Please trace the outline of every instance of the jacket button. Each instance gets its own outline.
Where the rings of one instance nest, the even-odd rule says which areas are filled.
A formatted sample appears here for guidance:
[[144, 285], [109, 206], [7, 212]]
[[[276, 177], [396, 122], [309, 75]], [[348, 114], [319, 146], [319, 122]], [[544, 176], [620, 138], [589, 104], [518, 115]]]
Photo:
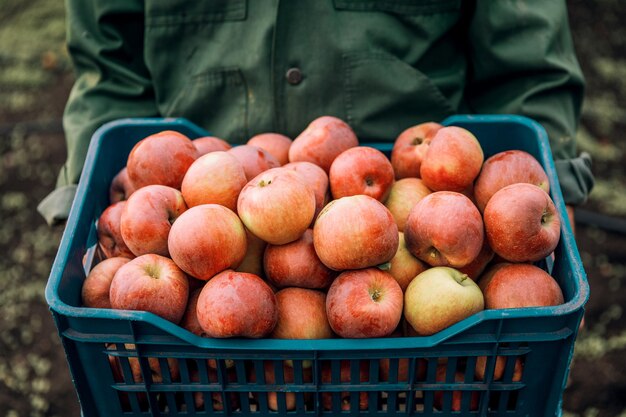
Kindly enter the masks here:
[[302, 71], [298, 68], [291, 68], [287, 70], [286, 75], [286, 79], [289, 84], [293, 85], [297, 85], [302, 81], [303, 77]]

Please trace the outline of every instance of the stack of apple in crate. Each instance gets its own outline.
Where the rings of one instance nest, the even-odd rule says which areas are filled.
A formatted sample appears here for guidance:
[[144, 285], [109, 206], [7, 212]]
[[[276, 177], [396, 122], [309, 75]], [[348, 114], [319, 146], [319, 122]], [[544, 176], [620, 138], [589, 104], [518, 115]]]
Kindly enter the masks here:
[[[221, 138], [207, 137], [192, 140], [174, 131], [163, 131], [140, 140], [129, 154], [126, 166], [111, 183], [111, 204], [97, 220], [98, 245], [102, 260], [93, 267], [83, 284], [83, 306], [149, 311], [203, 337], [281, 338], [286, 339], [361, 338], [432, 335], [484, 309], [558, 305], [564, 299], [556, 280], [534, 264], [552, 254], [560, 239], [560, 218], [549, 195], [548, 176], [532, 155], [514, 149], [485, 158], [479, 142], [467, 129], [430, 122], [411, 127], [398, 135], [389, 158], [378, 149], [360, 144], [350, 125], [334, 117], [318, 117], [294, 140], [273, 132], [259, 135], [234, 148]], [[476, 378], [484, 379], [485, 361], [477, 361]], [[521, 376], [522, 363], [517, 364], [515, 379]], [[284, 376], [289, 383], [288, 364]], [[495, 369], [502, 374], [502, 363]]]

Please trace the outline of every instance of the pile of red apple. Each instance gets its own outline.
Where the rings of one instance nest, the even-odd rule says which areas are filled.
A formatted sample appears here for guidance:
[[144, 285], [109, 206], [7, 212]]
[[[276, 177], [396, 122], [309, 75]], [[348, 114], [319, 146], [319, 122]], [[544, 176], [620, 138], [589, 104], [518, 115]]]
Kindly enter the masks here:
[[560, 218], [550, 197], [548, 177], [539, 162], [527, 152], [511, 150], [485, 158], [478, 139], [464, 128], [427, 123], [408, 128], [397, 137], [390, 158], [375, 148], [361, 145], [348, 123], [326, 115], [315, 120], [294, 140], [273, 132], [255, 136], [245, 144], [233, 147], [215, 136], [192, 140], [177, 132], [165, 131], [146, 137], [133, 146], [124, 169], [115, 177], [110, 187], [111, 204], [97, 220], [98, 245], [102, 260], [93, 267], [83, 284], [83, 305], [93, 307], [150, 311], [198, 335], [217, 338], [234, 337], [304, 339], [341, 337], [354, 338], [431, 335], [483, 309], [557, 305], [563, 303], [563, 294], [553, 277], [533, 264], [551, 255], [560, 238]]

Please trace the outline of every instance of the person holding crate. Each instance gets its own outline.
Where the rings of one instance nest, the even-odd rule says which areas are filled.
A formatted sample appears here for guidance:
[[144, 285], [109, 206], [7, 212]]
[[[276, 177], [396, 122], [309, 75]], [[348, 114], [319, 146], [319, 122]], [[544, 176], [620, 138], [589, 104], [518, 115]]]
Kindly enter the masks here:
[[68, 47], [76, 72], [76, 80], [68, 100], [63, 120], [67, 144], [67, 160], [58, 176], [57, 187], [38, 207], [50, 225], [67, 218], [92, 134], [104, 123], [126, 117], [183, 117], [234, 143], [242, 143], [257, 133], [273, 131], [295, 138], [316, 116], [334, 115], [348, 122], [363, 143], [373, 139], [391, 141], [405, 128], [426, 121], [439, 121], [452, 114], [521, 114], [542, 123], [549, 136], [561, 187], [568, 207], [584, 202], [594, 183], [588, 154], [577, 154], [575, 138], [585, 83], [573, 49], [565, 1], [519, 1], [403, 0], [391, 1], [331, 0], [315, 1], [221, 0], [196, 2], [153, 0], [71, 0], [67, 1]]

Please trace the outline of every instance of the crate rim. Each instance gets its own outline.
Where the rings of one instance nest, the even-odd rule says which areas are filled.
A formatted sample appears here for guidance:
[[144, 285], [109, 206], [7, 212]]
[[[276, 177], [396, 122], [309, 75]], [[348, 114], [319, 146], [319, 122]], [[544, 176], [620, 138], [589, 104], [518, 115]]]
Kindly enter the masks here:
[[[349, 350], [372, 351], [390, 347], [390, 338], [368, 338], [366, 344], [360, 339], [345, 339], [291, 340], [234, 338], [230, 339], [214, 339], [197, 336], [175, 324], [149, 312], [78, 307], [63, 303], [57, 295], [59, 281], [69, 260], [69, 248], [85, 200], [77, 198], [73, 201], [64, 232], [52, 266], [45, 290], [45, 297], [50, 309], [54, 313], [73, 318], [99, 319], [146, 322], [170, 334], [172, 337], [201, 348], [236, 350], [259, 350], [270, 351], [287, 350]], [[393, 345], [395, 349], [433, 347], [484, 321], [491, 320], [532, 318], [564, 316], [583, 308], [589, 297], [589, 286], [569, 222], [561, 221], [561, 238], [566, 255], [572, 263], [573, 279], [576, 283], [576, 291], [571, 300], [558, 306], [486, 310], [477, 313], [433, 335], [393, 338]], [[84, 195], [93, 174], [91, 167], [94, 163], [105, 134], [114, 129], [132, 126], [161, 126], [165, 129], [185, 128], [194, 132], [198, 137], [210, 135], [207, 131], [184, 118], [123, 118], [103, 124], [94, 134], [89, 146], [84, 166], [78, 185], [76, 195]], [[550, 179], [557, 178], [556, 171], [546, 131], [539, 123], [525, 116], [502, 114], [468, 115], [461, 114], [448, 117], [440, 123], [446, 126], [467, 123], [511, 124], [515, 123], [524, 125], [535, 132], [541, 149], [550, 156], [545, 162], [545, 168]], [[558, 181], [550, 181], [551, 195], [561, 216], [566, 215], [565, 206]], [[160, 344], [163, 340], [157, 340], [149, 343]]]

